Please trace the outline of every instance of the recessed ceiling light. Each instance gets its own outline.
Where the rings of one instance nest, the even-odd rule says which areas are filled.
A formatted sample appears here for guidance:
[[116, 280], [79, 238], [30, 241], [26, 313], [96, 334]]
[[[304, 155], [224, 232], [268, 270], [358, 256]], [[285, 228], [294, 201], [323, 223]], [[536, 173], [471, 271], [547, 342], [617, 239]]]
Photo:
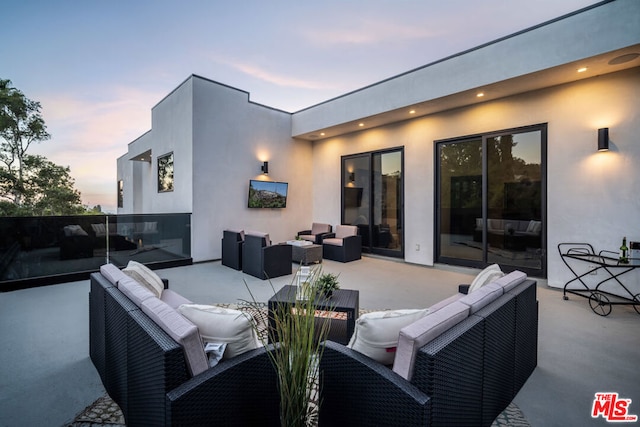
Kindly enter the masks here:
[[411, 110], [410, 109], [409, 114], [415, 114], [416, 111], [415, 110]]
[[582, 67], [578, 69], [577, 72], [582, 73], [582, 72], [586, 72], [588, 68], [586, 67]]
[[484, 93], [482, 92], [480, 92], [475, 96], [479, 97], [479, 98], [484, 96]]
[[323, 132], [320, 133], [321, 136], [325, 136], [325, 133]]
[[360, 124], [357, 126], [362, 127], [364, 126], [364, 123], [358, 123]]

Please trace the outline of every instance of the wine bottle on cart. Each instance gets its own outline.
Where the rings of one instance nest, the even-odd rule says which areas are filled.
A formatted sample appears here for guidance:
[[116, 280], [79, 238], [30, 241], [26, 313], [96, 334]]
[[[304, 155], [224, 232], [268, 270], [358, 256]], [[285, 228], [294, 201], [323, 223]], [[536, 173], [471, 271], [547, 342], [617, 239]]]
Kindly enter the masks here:
[[620, 252], [619, 263], [626, 264], [629, 262], [627, 252], [628, 254], [628, 248], [626, 244], [626, 237], [624, 237], [620, 248]]

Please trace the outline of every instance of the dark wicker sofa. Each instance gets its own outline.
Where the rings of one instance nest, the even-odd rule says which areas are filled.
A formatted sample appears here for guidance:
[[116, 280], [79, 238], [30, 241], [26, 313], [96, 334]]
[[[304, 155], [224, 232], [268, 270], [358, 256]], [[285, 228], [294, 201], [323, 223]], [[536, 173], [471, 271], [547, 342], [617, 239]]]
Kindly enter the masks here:
[[188, 368], [184, 348], [148, 316], [123, 293], [100, 273], [92, 273], [89, 298], [90, 344], [90, 356], [109, 395], [122, 409], [127, 426], [176, 425], [279, 425], [279, 398], [276, 375], [267, 353], [270, 347], [252, 350], [228, 360], [223, 360], [216, 366], [192, 376]]
[[537, 365], [538, 307], [535, 281], [525, 280], [436, 337], [417, 350], [410, 380], [366, 356], [337, 343], [327, 341], [320, 364], [321, 376], [321, 401], [319, 425], [406, 426], [489, 426], [513, 399]]

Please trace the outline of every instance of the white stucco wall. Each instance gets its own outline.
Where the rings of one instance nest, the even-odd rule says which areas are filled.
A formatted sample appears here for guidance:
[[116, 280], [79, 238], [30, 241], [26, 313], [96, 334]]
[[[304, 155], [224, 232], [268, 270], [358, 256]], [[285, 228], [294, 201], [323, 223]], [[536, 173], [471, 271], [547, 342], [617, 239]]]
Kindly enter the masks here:
[[[314, 143], [314, 217], [326, 218], [333, 223], [340, 221], [340, 156], [392, 147], [405, 146], [405, 261], [432, 266], [434, 259], [434, 165], [434, 145], [433, 141], [548, 122], [548, 217], [548, 278], [550, 286], [562, 286], [571, 276], [559, 257], [556, 247], [559, 242], [589, 242], [599, 249], [617, 249], [623, 236], [636, 241], [640, 241], [640, 224], [637, 219], [640, 212], [640, 178], [635, 165], [640, 164], [640, 124], [637, 101], [640, 97], [640, 67], [629, 70], [482, 104], [476, 107], [463, 108]], [[596, 152], [597, 128], [609, 127], [612, 149], [606, 153]], [[415, 250], [416, 243], [420, 245], [420, 251]]]
[[[311, 142], [291, 139], [291, 117], [288, 113], [249, 102], [248, 93], [208, 80], [193, 76], [194, 94], [193, 127], [193, 177], [192, 256], [195, 262], [221, 258], [221, 240], [224, 229], [240, 229], [267, 232], [274, 243], [292, 239], [297, 231], [311, 227], [313, 205]], [[262, 179], [274, 181], [289, 182], [287, 207], [283, 209], [251, 209], [247, 208], [249, 179]], [[269, 161], [269, 175], [262, 175], [260, 169], [263, 161]]]

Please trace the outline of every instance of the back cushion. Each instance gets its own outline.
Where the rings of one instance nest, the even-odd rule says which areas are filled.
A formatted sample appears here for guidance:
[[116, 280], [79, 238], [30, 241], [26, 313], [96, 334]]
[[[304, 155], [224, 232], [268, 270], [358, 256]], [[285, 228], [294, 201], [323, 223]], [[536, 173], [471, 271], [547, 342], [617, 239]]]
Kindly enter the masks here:
[[128, 266], [122, 271], [126, 274], [133, 278], [154, 293], [156, 297], [160, 298], [164, 288], [164, 284], [159, 276], [149, 268], [135, 261], [129, 261]]
[[475, 278], [471, 284], [467, 293], [471, 293], [476, 290], [480, 288], [486, 284], [490, 283], [505, 275], [501, 270], [498, 264], [492, 264], [481, 271]]
[[335, 238], [340, 239], [351, 236], [357, 235], [357, 230], [358, 230], [356, 226], [338, 225], [336, 227]]
[[155, 298], [149, 298], [142, 303], [142, 311], [146, 314], [172, 338], [183, 347], [185, 357], [189, 371], [194, 376], [208, 369], [208, 363], [203, 344], [201, 340], [196, 326], [167, 304], [159, 299]]
[[354, 333], [350, 340], [348, 347], [365, 355], [385, 365], [390, 365], [393, 363], [397, 345], [399, 332], [404, 327], [423, 317], [428, 313], [428, 309], [406, 309], [404, 310], [382, 311], [363, 314], [357, 319]]
[[434, 313], [430, 313], [413, 323], [401, 329], [399, 336], [397, 350], [393, 367], [393, 370], [404, 378], [410, 380], [413, 374], [415, 358], [419, 349], [452, 327], [468, 317], [469, 313], [469, 307], [465, 304], [456, 301], [442, 308]]
[[331, 227], [327, 224], [317, 223], [313, 223], [312, 225], [311, 234], [316, 235], [314, 234], [319, 234], [329, 232]]
[[178, 311], [198, 327], [199, 333], [206, 346], [206, 343], [227, 343], [223, 358], [226, 359], [234, 357], [243, 353], [261, 346], [251, 320], [248, 316], [241, 311], [214, 306], [194, 304], [184, 304], [179, 307]]

